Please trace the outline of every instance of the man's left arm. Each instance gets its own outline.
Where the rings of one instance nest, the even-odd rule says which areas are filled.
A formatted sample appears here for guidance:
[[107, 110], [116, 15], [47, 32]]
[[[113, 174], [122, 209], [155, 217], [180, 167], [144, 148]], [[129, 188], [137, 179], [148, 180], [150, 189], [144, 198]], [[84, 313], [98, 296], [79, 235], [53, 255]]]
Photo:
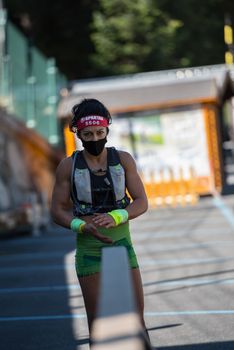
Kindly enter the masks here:
[[125, 209], [128, 211], [129, 219], [132, 219], [144, 213], [148, 208], [148, 202], [143, 183], [138, 173], [135, 161], [130, 154], [126, 152], [120, 151], [119, 153], [120, 155], [121, 163], [125, 170], [126, 187], [132, 199], [132, 201]]

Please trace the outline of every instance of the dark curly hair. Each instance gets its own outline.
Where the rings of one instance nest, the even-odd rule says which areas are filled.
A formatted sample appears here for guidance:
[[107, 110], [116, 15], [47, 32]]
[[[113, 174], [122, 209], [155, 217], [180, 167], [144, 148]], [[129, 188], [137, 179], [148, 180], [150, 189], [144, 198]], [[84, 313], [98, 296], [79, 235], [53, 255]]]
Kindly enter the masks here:
[[78, 104], [74, 105], [71, 111], [72, 113], [72, 119], [69, 124], [70, 130], [71, 131], [75, 133], [78, 131], [77, 128], [77, 121], [83, 117], [85, 116], [92, 115], [98, 115], [108, 119], [110, 125], [112, 121], [112, 119], [110, 113], [103, 103], [102, 103], [96, 99], [84, 99]]

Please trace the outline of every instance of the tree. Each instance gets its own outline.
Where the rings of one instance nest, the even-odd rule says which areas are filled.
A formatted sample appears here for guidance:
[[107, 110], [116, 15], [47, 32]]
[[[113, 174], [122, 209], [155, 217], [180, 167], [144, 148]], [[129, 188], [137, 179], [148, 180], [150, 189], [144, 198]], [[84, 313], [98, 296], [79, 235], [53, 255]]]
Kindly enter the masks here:
[[230, 15], [234, 26], [234, 0], [96, 0], [31, 0], [5, 0], [4, 2], [11, 18], [17, 25], [22, 27], [22, 15], [27, 14], [31, 22], [31, 35], [35, 45], [47, 55], [55, 57], [59, 68], [70, 79], [88, 78], [98, 76], [131, 73], [146, 71], [224, 63], [225, 44], [223, 38], [223, 29], [225, 12]]
[[111, 74], [116, 74], [133, 73], [141, 71], [159, 69], [167, 66], [172, 66], [171, 58], [175, 52], [176, 44], [176, 33], [181, 24], [179, 21], [162, 12], [155, 1], [147, 0], [111, 0], [100, 0], [100, 9], [94, 12], [92, 31], [91, 37], [93, 41], [95, 49], [95, 53], [92, 57], [92, 62], [97, 67], [98, 72], [106, 75]]

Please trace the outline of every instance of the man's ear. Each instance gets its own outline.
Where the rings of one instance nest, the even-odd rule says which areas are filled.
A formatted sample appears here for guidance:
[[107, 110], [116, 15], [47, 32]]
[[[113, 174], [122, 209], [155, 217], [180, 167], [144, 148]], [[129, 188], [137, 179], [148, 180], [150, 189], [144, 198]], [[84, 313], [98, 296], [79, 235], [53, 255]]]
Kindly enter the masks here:
[[109, 133], [109, 128], [107, 126], [107, 136]]

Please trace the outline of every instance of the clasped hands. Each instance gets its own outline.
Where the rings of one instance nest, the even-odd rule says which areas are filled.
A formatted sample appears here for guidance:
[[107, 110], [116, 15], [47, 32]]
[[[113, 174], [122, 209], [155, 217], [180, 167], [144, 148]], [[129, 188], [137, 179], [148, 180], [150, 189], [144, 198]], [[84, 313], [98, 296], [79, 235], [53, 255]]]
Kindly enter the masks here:
[[110, 243], [108, 244], [114, 243], [112, 239], [102, 234], [98, 231], [97, 227], [109, 228], [116, 227], [116, 224], [113, 218], [107, 213], [95, 213], [93, 218], [92, 219], [92, 223], [86, 223], [82, 231], [85, 233], [90, 234], [99, 240], [105, 243]]

